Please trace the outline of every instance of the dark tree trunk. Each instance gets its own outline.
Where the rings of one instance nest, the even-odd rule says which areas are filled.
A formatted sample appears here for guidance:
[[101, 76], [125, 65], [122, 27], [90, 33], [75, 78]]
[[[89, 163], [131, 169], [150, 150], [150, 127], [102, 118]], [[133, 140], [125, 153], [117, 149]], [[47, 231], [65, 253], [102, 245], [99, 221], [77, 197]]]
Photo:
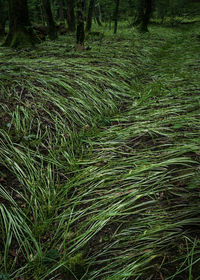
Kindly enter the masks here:
[[63, 0], [59, 0], [59, 19], [62, 21], [64, 21], [64, 4]]
[[150, 21], [151, 13], [152, 15], [152, 10], [153, 0], [145, 0], [145, 8], [143, 20], [142, 25], [142, 31], [147, 32], [148, 30], [148, 25]]
[[43, 2], [43, 4], [45, 15], [46, 20], [48, 29], [48, 33], [50, 40], [55, 40], [57, 37], [57, 31], [56, 26], [54, 21], [52, 12], [50, 2], [49, 0], [42, 0]]
[[0, 34], [1, 38], [3, 35], [4, 37], [6, 33], [5, 32], [5, 28], [6, 22], [8, 18], [8, 11], [7, 2], [3, 1], [0, 0]]
[[31, 25], [29, 18], [28, 11], [27, 0], [9, 0], [9, 32], [5, 41], [4, 46], [15, 47], [13, 48], [21, 47], [34, 46], [39, 40], [36, 36]]
[[153, 0], [140, 0], [140, 4], [138, 10], [138, 15], [137, 24], [139, 28], [139, 31], [144, 32], [148, 32], [148, 26], [152, 12], [152, 10]]
[[6, 18], [2, 16], [1, 18], [0, 16], [0, 37], [5, 36], [6, 33], [5, 32]]
[[90, 0], [88, 11], [86, 25], [86, 32], [90, 32], [92, 24], [92, 20], [94, 9], [95, 0]]
[[81, 50], [80, 51], [84, 49], [84, 41], [85, 37], [84, 28], [84, 9], [85, 1], [83, 0], [78, 0], [77, 3], [77, 29], [76, 34], [77, 42], [77, 50]]
[[102, 26], [102, 23], [101, 23], [99, 15], [96, 15], [95, 19], [96, 19], [98, 25], [101, 26]]
[[134, 23], [133, 24], [133, 25], [138, 26], [140, 25], [143, 19], [144, 15], [144, 10], [145, 0], [137, 0], [136, 5], [137, 14], [135, 18], [136, 19]]
[[117, 32], [118, 21], [119, 7], [119, 0], [116, 0], [116, 4], [114, 14], [114, 34], [118, 33]]
[[98, 2], [97, 5], [95, 7], [95, 18], [97, 22], [98, 25], [101, 26], [102, 26], [100, 18], [101, 16], [101, 10], [100, 5]]
[[74, 32], [76, 29], [75, 24], [75, 20], [74, 5], [74, 0], [67, 0], [67, 19], [68, 29], [70, 32]]

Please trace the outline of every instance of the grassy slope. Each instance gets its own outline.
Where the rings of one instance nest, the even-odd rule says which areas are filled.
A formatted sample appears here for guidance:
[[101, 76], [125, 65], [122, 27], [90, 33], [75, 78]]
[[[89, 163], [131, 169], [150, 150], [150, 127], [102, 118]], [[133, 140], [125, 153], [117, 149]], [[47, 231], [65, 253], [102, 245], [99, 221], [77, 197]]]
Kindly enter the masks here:
[[73, 38], [62, 38], [54, 44], [44, 43], [38, 50], [13, 52], [7, 49], [2, 49], [0, 55], [1, 86], [0, 137], [0, 205], [1, 243], [0, 247], [1, 273], [9, 279], [116, 279], [199, 279], [199, 259], [200, 243], [198, 238], [199, 230], [199, 91], [199, 43], [196, 36], [197, 28], [180, 29], [154, 28], [149, 35], [140, 36], [135, 33], [132, 41], [132, 30], [121, 29], [120, 34], [115, 38], [108, 34], [102, 39], [93, 40], [87, 39], [93, 50], [80, 53], [73, 52]]

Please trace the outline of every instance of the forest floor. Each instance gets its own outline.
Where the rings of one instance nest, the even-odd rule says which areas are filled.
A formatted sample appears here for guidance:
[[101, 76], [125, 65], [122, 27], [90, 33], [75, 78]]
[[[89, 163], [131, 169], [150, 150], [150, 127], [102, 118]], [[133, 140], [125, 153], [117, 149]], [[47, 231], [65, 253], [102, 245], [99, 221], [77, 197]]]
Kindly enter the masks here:
[[200, 86], [199, 25], [197, 25], [172, 28], [152, 26], [148, 34], [140, 34], [121, 25], [117, 36], [113, 36], [109, 31], [100, 30], [102, 33], [87, 37], [87, 43], [92, 49], [79, 53], [74, 50], [74, 36], [64, 36], [55, 42], [46, 41], [33, 50], [13, 50], [0, 48], [0, 215], [0, 279], [35, 280], [48, 280], [52, 279], [69, 280], [179, 280], [183, 279], [196, 280], [200, 279], [200, 207], [199, 199], [200, 175]]

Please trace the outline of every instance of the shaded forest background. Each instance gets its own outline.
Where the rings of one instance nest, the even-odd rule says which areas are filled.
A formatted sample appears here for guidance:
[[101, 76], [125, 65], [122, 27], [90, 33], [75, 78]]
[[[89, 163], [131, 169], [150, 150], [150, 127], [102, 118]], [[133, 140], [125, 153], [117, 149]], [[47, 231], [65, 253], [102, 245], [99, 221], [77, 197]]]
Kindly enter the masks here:
[[[4, 45], [5, 46], [17, 47], [37, 44], [48, 36], [49, 40], [55, 40], [59, 34], [64, 34], [76, 31], [77, 37], [77, 49], [83, 49], [85, 34], [91, 31], [93, 18], [100, 27], [104, 22], [111, 30], [112, 22], [114, 26], [113, 29], [116, 35], [117, 29], [118, 21], [127, 21], [130, 26], [137, 26], [141, 32], [147, 32], [150, 19], [152, 16], [154, 23], [161, 24], [166, 22], [173, 26], [178, 23], [182, 22], [186, 18], [191, 17], [199, 14], [199, 0], [193, 0], [188, 1], [184, 0], [177, 0], [173, 1], [169, 0], [127, 0], [123, 1], [117, 0], [99, 0], [65, 0], [41, 0], [22, 0], [0, 0], [1, 15], [0, 26], [0, 36], [4, 36], [8, 32]], [[9, 19], [9, 28], [7, 27]]]

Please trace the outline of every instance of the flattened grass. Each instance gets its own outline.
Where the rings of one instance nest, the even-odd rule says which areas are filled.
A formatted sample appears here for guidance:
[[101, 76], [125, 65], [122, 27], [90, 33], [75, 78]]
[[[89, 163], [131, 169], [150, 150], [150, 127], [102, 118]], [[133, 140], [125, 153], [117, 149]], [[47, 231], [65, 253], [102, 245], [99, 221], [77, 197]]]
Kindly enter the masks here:
[[121, 279], [185, 279], [185, 275], [190, 279], [199, 278], [199, 177], [199, 104], [200, 106], [198, 43], [196, 39], [196, 29], [184, 30], [157, 28], [152, 28], [151, 34], [143, 35], [135, 34], [133, 43], [130, 39], [132, 29], [115, 37], [108, 34], [99, 41], [88, 39], [93, 49], [79, 54], [73, 51], [73, 38], [67, 38], [68, 47], [64, 37], [49, 46], [45, 43], [37, 50], [13, 53], [9, 50], [3, 49], [5, 56], [1, 65], [1, 97], [0, 164], [1, 168], [0, 209], [1, 238], [2, 243], [0, 247], [1, 275], [10, 279]]

